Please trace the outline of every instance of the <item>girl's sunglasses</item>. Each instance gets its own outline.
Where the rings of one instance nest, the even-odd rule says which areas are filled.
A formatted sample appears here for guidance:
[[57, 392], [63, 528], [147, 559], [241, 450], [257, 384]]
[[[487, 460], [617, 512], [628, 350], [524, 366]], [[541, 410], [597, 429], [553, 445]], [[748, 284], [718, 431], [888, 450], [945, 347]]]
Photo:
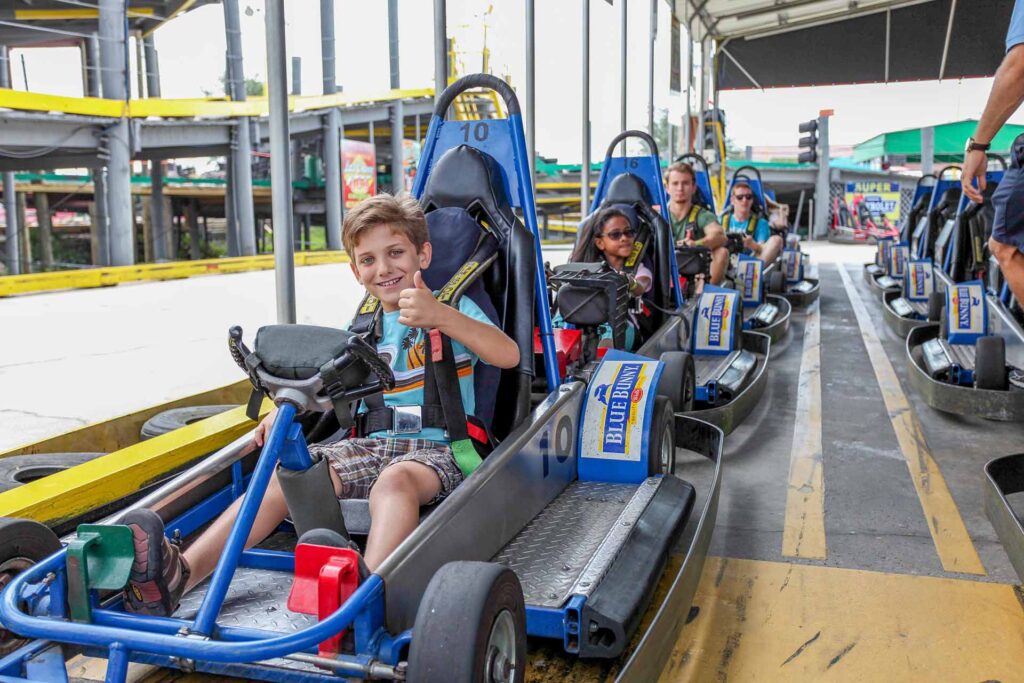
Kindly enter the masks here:
[[630, 238], [630, 239], [635, 237], [636, 233], [633, 229], [628, 229], [621, 231], [614, 231], [603, 234], [602, 236], [613, 241], [618, 241], [623, 237]]
[[733, 197], [737, 201], [747, 201], [753, 199], [753, 194], [740, 194]]

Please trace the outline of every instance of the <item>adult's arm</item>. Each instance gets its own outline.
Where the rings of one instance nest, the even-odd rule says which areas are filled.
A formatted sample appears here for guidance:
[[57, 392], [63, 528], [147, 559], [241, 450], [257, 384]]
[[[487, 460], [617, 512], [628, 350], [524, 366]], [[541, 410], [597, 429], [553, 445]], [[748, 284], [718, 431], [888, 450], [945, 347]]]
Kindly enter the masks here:
[[[996, 73], [991, 91], [981, 118], [975, 131], [974, 140], [980, 143], [989, 143], [999, 130], [1024, 101], [1024, 44], [1018, 44], [1009, 50]], [[986, 187], [985, 174], [987, 167], [987, 155], [981, 151], [972, 151], [965, 156], [961, 178], [963, 191], [973, 202], [982, 203], [982, 192]], [[978, 188], [974, 187], [970, 181], [977, 177]]]
[[727, 241], [724, 228], [717, 222], [711, 222], [704, 227], [704, 237], [698, 241], [700, 245], [712, 250], [726, 245]]

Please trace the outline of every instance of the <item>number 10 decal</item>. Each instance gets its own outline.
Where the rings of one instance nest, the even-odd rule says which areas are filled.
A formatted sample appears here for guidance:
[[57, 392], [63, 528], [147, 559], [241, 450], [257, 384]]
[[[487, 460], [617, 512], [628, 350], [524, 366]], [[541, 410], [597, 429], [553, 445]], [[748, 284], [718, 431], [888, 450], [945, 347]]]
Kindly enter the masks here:
[[472, 131], [472, 136], [476, 141], [481, 142], [485, 141], [489, 135], [489, 126], [487, 122], [476, 122], [472, 123], [465, 123], [459, 126], [460, 129], [463, 133], [464, 142], [469, 142]]

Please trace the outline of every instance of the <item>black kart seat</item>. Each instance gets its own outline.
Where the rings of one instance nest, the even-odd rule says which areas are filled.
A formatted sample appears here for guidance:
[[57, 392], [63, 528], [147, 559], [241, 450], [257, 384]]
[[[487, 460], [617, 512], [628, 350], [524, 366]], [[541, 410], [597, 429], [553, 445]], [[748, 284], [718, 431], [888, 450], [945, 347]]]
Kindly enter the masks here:
[[918, 224], [921, 217], [926, 215], [931, 196], [930, 193], [925, 192], [920, 195], [911, 210], [903, 225], [900, 236], [900, 241], [909, 243], [911, 239], [911, 233]]
[[[491, 156], [467, 145], [461, 145], [446, 152], [434, 165], [420, 201], [429, 219], [432, 212], [447, 208], [464, 209], [479, 226], [484, 226], [498, 241], [498, 255], [493, 265], [481, 275], [480, 282], [492, 304], [499, 326], [521, 349], [532, 350], [535, 323], [534, 282], [536, 270], [534, 237], [515, 215], [508, 198], [502, 169]], [[481, 387], [476, 396], [477, 405], [502, 405], [504, 409], [494, 414], [490, 429], [498, 439], [504, 438], [512, 429], [529, 415], [531, 382], [533, 374], [533, 353], [523, 352], [518, 367], [498, 371], [499, 381]], [[446, 243], [436, 240], [431, 234], [435, 254], [448, 248]]]
[[926, 241], [926, 256], [933, 256], [935, 252], [935, 244], [947, 220], [954, 217], [960, 199], [961, 191], [958, 187], [954, 187], [945, 191], [929, 214], [926, 233], [923, 237]]
[[989, 182], [982, 194], [984, 200], [982, 204], [970, 203], [963, 211], [954, 230], [949, 248], [952, 249], [951, 264], [949, 275], [956, 283], [973, 279], [975, 274], [987, 266], [987, 241], [991, 235], [994, 218], [994, 209], [991, 198], [998, 184]]
[[[456, 207], [448, 207], [434, 210], [426, 214], [428, 229], [433, 250], [430, 266], [423, 272], [424, 283], [431, 289], [437, 291], [445, 287], [472, 258], [482, 240], [492, 240], [497, 239], [481, 228], [480, 224], [464, 209]], [[475, 416], [490, 428], [492, 424], [496, 394], [494, 390], [499, 380], [499, 369], [478, 360], [474, 370]], [[496, 308], [478, 276], [463, 291], [462, 296], [470, 298], [496, 327], [501, 325]]]

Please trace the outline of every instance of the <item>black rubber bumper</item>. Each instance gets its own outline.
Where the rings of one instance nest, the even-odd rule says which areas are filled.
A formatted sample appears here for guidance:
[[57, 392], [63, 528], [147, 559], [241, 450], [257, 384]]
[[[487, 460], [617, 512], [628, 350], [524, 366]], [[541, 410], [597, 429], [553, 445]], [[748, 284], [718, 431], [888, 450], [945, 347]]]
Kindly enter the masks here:
[[680, 535], [691, 513], [695, 498], [695, 490], [688, 482], [668, 474], [636, 523], [632, 532], [607, 573], [584, 605], [581, 616], [580, 656], [591, 658], [615, 658], [623, 652], [640, 622], [641, 617], [650, 602], [666, 562], [668, 553]]

